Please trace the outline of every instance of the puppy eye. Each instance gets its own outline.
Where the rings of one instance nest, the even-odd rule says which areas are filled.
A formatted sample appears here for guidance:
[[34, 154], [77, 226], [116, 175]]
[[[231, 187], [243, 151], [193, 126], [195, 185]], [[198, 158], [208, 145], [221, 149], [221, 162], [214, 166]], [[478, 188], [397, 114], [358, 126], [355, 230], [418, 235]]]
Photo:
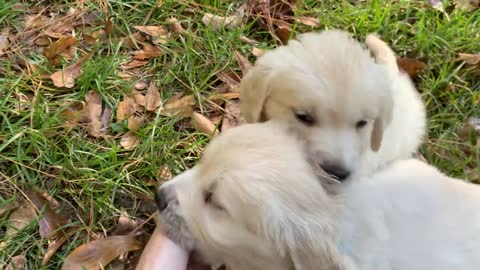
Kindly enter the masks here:
[[365, 120], [361, 120], [356, 123], [356, 128], [359, 129], [363, 128], [367, 123], [367, 121]]
[[205, 191], [203, 194], [204, 203], [207, 205], [211, 206], [216, 209], [221, 210], [223, 210], [223, 207], [216, 202], [214, 196], [213, 192], [209, 191]]
[[299, 112], [295, 112], [295, 116], [297, 119], [299, 121], [306, 125], [310, 126], [314, 124], [315, 124], [315, 120], [312, 115], [306, 112], [298, 111]]

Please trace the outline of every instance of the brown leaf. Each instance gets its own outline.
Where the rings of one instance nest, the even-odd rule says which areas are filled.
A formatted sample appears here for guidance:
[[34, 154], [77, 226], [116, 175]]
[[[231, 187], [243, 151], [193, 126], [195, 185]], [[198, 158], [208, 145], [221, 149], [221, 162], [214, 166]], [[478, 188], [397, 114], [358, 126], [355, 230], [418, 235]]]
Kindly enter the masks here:
[[137, 60], [133, 60], [127, 63], [122, 65], [121, 68], [124, 70], [129, 70], [144, 66], [145, 65], [148, 63], [148, 60], [144, 61]]
[[82, 64], [87, 61], [89, 57], [88, 55], [81, 58], [75, 63], [66, 67], [64, 70], [61, 70], [57, 71], [50, 75], [50, 78], [55, 86], [60, 87], [73, 88], [75, 84], [75, 79], [78, 79], [81, 75], [83, 71], [82, 70]]
[[239, 39], [243, 42], [247, 44], [255, 46], [259, 44], [259, 42], [255, 40], [242, 35]]
[[402, 70], [408, 74], [411, 78], [414, 78], [422, 72], [423, 72], [426, 67], [426, 64], [418, 60], [409, 58], [397, 58], [397, 64], [400, 70]]
[[145, 107], [147, 111], [151, 111], [153, 112], [157, 110], [162, 104], [163, 103], [161, 98], [160, 93], [157, 88], [155, 82], [151, 81], [149, 86], [147, 90], [147, 92], [145, 96], [146, 103]]
[[460, 53], [459, 54], [458, 60], [463, 61], [468, 64], [471, 65], [476, 65], [480, 64], [480, 53], [476, 54], [472, 54]]
[[78, 40], [74, 37], [68, 37], [66, 38], [61, 38], [55, 42], [45, 49], [44, 54], [46, 58], [50, 60], [53, 59], [58, 55], [63, 52], [69, 47], [76, 44]]
[[230, 101], [226, 103], [225, 108], [225, 115], [224, 115], [221, 127], [221, 131], [223, 132], [231, 128], [238, 126], [240, 122], [240, 109], [239, 102], [237, 101]]
[[277, 28], [275, 31], [275, 33], [278, 37], [282, 43], [283, 45], [287, 44], [291, 34], [291, 29], [287, 28]]
[[242, 54], [237, 51], [235, 51], [235, 54], [237, 61], [238, 62], [244, 78], [245, 76], [253, 66], [248, 60], [248, 59], [243, 56]]
[[84, 103], [78, 102], [74, 102], [68, 106], [61, 114], [62, 117], [65, 121], [65, 125], [68, 126], [72, 127], [81, 122], [88, 121], [88, 117], [85, 112], [84, 107]]
[[107, 34], [111, 34], [113, 31], [113, 23], [110, 17], [107, 17], [105, 23], [105, 33]]
[[121, 213], [119, 219], [118, 224], [115, 230], [112, 234], [115, 235], [126, 235], [130, 233], [138, 227], [140, 225], [135, 220], [131, 219], [126, 211], [121, 211]]
[[142, 94], [137, 92], [133, 94], [133, 98], [136, 104], [140, 106], [145, 107], [146, 105], [146, 99], [145, 95]]
[[226, 93], [218, 94], [214, 94], [209, 97], [209, 100], [213, 101], [222, 100], [227, 100], [236, 99], [240, 98], [240, 93], [236, 92], [231, 92], [233, 93]]
[[139, 130], [141, 126], [143, 123], [143, 117], [140, 117], [134, 116], [133, 115], [129, 117], [128, 122], [128, 128], [131, 130], [135, 131]]
[[18, 203], [16, 202], [11, 202], [13, 203], [4, 204], [4, 205], [0, 207], [0, 218], [4, 217], [2, 216], [17, 208], [18, 207]]
[[171, 24], [171, 28], [173, 32], [179, 34], [183, 34], [183, 35], [188, 33], [186, 29], [184, 29], [182, 25], [178, 21], [175, 17], [171, 17], [167, 19], [166, 18], [166, 22], [170, 24]]
[[112, 114], [112, 110], [110, 107], [106, 106], [103, 111], [101, 117], [101, 122], [102, 124], [101, 128], [100, 133], [105, 134], [106, 134], [108, 129]]
[[211, 27], [213, 30], [217, 30], [222, 28], [226, 28], [233, 29], [238, 27], [242, 22], [242, 21], [244, 14], [243, 12], [239, 12], [235, 15], [224, 17], [220, 16], [211, 14], [209, 13], [205, 13], [202, 19], [202, 22], [207, 26]]
[[455, 0], [454, 2], [457, 9], [459, 9], [468, 12], [474, 11], [480, 7], [480, 1], [478, 0]]
[[141, 90], [145, 90], [143, 89], [147, 88], [148, 84], [146, 81], [140, 81], [136, 83], [134, 87], [136, 88], [134, 89]]
[[13, 257], [12, 256], [10, 264], [7, 266], [5, 270], [23, 270], [25, 269], [26, 261], [26, 257], [23, 255], [18, 255]]
[[123, 135], [119, 144], [127, 150], [130, 150], [137, 147], [140, 143], [140, 138], [132, 132], [130, 131], [129, 131]]
[[37, 215], [34, 206], [29, 203], [25, 202], [16, 209], [10, 216], [9, 223], [11, 224], [7, 228], [5, 234], [7, 238], [13, 235], [22, 230], [28, 225], [36, 219]]
[[67, 240], [69, 238], [79, 230], [79, 228], [75, 227], [70, 227], [65, 234], [60, 236], [56, 239], [52, 241], [49, 241], [48, 247], [46, 252], [42, 260], [41, 264], [42, 266], [46, 266], [48, 262], [49, 262], [51, 258], [56, 252]]
[[252, 54], [256, 56], [257, 57], [258, 57], [262, 56], [265, 52], [264, 50], [256, 47], [253, 47], [252, 50]]
[[137, 109], [135, 104], [134, 100], [128, 97], [127, 96], [124, 100], [119, 103], [116, 113], [117, 121], [121, 121], [127, 119], [136, 112]]
[[134, 238], [136, 237], [127, 235], [128, 236], [113, 236], [89, 242], [78, 247], [71, 253], [67, 256], [61, 269], [64, 270], [79, 270], [86, 269], [93, 270], [102, 269], [114, 259], [122, 254], [131, 251], [141, 249], [141, 243]]
[[101, 131], [102, 129], [102, 121], [100, 120], [102, 113], [102, 98], [100, 94], [95, 91], [91, 90], [87, 94], [85, 98], [86, 102], [85, 109], [89, 118], [90, 122], [90, 130], [91, 134], [95, 137], [99, 137], [103, 135]]
[[153, 37], [167, 37], [168, 35], [169, 34], [167, 29], [163, 26], [134, 26], [135, 29], [143, 33]]
[[201, 114], [196, 112], [193, 112], [191, 118], [192, 116], [192, 122], [193, 126], [197, 129], [197, 131], [204, 133], [210, 136], [214, 136], [216, 132], [216, 128], [214, 124], [207, 118]]
[[48, 23], [48, 17], [45, 16], [40, 14], [36, 14], [34, 15], [30, 15], [26, 16], [24, 25], [25, 25], [24, 31], [25, 30], [36, 28], [40, 28], [44, 26]]
[[144, 44], [143, 46], [143, 50], [136, 51], [132, 52], [133, 58], [133, 59], [138, 60], [146, 60], [162, 56], [164, 53], [162, 49], [156, 46], [155, 46], [148, 44]]
[[51, 238], [55, 237], [58, 232], [58, 228], [66, 224], [67, 222], [63, 217], [59, 215], [55, 212], [47, 201], [43, 198], [39, 192], [32, 191], [27, 192], [28, 196], [32, 202], [35, 206], [40, 215], [39, 226], [39, 230], [41, 238]]
[[46, 46], [51, 44], [51, 43], [50, 39], [49, 39], [45, 37], [40, 37], [35, 40], [35, 44], [39, 46]]
[[173, 174], [172, 173], [167, 165], [163, 165], [157, 172], [157, 181], [159, 185], [166, 181], [167, 181], [173, 178]]
[[176, 99], [172, 101], [169, 100], [161, 110], [160, 113], [161, 115], [169, 117], [174, 116], [188, 117], [192, 114], [193, 110], [193, 105], [195, 105], [195, 100], [194, 96], [190, 95], [189, 95], [178, 99]]
[[320, 24], [320, 20], [318, 18], [308, 17], [299, 17], [295, 18], [296, 21], [305, 25], [314, 27], [318, 27]]

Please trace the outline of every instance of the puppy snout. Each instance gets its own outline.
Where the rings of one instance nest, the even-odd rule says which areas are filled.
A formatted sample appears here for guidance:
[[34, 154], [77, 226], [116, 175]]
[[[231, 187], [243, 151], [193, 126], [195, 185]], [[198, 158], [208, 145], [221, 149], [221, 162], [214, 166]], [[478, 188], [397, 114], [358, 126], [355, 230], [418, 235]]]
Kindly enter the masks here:
[[328, 174], [336, 178], [337, 180], [342, 181], [349, 177], [351, 173], [351, 171], [338, 163], [325, 162], [320, 165], [323, 170]]
[[175, 196], [173, 189], [169, 187], [168, 187], [163, 186], [159, 188], [155, 194], [155, 199], [157, 206], [158, 207], [160, 211], [162, 211], [166, 209], [170, 203], [172, 201], [176, 199]]

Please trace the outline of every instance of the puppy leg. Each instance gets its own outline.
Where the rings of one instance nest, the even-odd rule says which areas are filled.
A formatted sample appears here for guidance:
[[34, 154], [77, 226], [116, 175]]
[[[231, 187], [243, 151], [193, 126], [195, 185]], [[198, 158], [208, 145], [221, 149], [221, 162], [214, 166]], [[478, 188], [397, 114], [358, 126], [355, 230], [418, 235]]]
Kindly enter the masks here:
[[395, 54], [391, 48], [382, 40], [374, 34], [369, 34], [366, 38], [365, 43], [368, 48], [372, 53], [374, 57], [376, 63], [387, 66], [394, 71], [398, 71], [398, 68]]

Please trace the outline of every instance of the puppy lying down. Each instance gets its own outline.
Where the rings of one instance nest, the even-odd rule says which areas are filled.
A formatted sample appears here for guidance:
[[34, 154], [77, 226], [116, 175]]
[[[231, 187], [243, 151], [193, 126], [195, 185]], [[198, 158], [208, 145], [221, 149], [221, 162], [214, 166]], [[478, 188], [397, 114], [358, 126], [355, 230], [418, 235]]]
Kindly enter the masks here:
[[157, 198], [168, 236], [188, 249], [199, 252], [212, 264], [225, 264], [229, 270], [292, 269], [316, 270], [320, 269], [403, 270], [471, 270], [480, 268], [480, 187], [455, 179], [451, 179], [429, 165], [413, 159], [398, 161], [363, 181], [353, 181], [340, 184], [334, 196], [325, 189], [323, 175], [318, 173], [305, 154], [304, 144], [291, 136], [282, 126], [272, 122], [261, 124], [247, 124], [227, 131], [213, 140], [196, 166], [166, 183], [158, 191]]

